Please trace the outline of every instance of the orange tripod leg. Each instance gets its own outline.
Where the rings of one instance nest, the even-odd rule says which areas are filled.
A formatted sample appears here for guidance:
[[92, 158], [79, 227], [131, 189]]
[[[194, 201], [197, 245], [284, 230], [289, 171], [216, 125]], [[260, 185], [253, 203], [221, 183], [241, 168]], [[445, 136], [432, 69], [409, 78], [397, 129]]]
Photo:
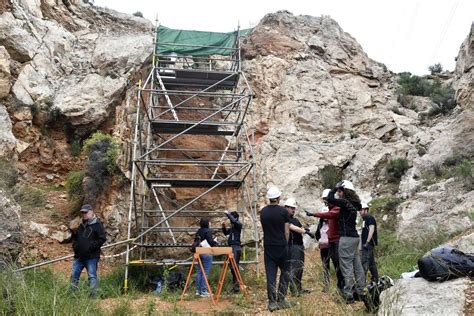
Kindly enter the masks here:
[[229, 261], [229, 257], [227, 255], [226, 258], [220, 274], [218, 286], [216, 290], [216, 302], [218, 302], [220, 297], [220, 296], [223, 286], [225, 279], [227, 269]]
[[233, 256], [231, 256], [230, 261], [233, 268], [239, 284], [240, 288], [243, 292], [246, 297], [248, 296], [248, 293], [246, 288], [244, 284], [238, 267]]
[[196, 255], [194, 255], [192, 263], [189, 269], [188, 275], [186, 280], [185, 287], [184, 287], [180, 301], [181, 304], [183, 299], [188, 286], [192, 272], [196, 259]]

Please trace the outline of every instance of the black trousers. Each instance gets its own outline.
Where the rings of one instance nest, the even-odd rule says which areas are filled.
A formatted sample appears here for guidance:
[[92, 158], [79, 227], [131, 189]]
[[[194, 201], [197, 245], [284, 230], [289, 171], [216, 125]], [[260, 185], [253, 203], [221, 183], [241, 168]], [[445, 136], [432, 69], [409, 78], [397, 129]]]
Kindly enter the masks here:
[[[287, 293], [289, 276], [288, 271], [288, 246], [264, 246], [264, 262], [266, 275], [267, 287], [267, 294], [269, 302], [270, 303], [280, 302], [284, 300]], [[280, 268], [280, 277], [278, 287], [276, 286], [277, 272]]]
[[326, 288], [327, 287], [329, 286], [330, 276], [330, 263], [329, 248], [320, 248], [320, 254], [322, 262], [323, 272], [323, 284]]
[[289, 265], [289, 275], [290, 281], [289, 285], [291, 293], [295, 295], [299, 294], [302, 290], [302, 280], [304, 265], [305, 256], [304, 253], [304, 245], [293, 245], [289, 247], [290, 252]]
[[362, 264], [364, 271], [366, 275], [369, 270], [371, 274], [371, 280], [375, 282], [379, 281], [378, 280], [378, 271], [374, 256], [374, 246], [370, 244], [369, 244], [367, 248], [363, 247], [361, 252], [362, 258]]
[[[233, 253], [234, 260], [236, 261], [237, 267], [238, 268], [239, 266], [242, 250], [240, 245], [231, 245]], [[231, 271], [233, 278], [233, 289], [234, 291], [238, 291], [240, 289], [236, 275], [232, 266], [233, 265], [230, 265]]]
[[339, 265], [339, 260], [338, 247], [339, 241], [334, 241], [336, 242], [330, 242], [329, 245], [329, 256], [332, 262], [336, 272], [337, 281], [337, 285], [338, 289], [343, 290], [344, 288], [344, 284], [345, 284], [343, 275]]

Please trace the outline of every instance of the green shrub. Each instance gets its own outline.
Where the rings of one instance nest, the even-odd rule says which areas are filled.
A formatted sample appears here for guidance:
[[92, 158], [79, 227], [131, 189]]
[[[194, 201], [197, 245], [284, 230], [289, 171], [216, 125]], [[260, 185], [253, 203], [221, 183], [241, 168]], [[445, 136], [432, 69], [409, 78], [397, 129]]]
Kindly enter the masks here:
[[472, 169], [472, 164], [469, 160], [465, 159], [458, 165], [457, 166], [455, 170], [455, 176], [459, 179], [464, 182], [465, 186], [469, 188], [473, 188], [474, 186], [474, 179]]
[[409, 167], [408, 162], [406, 159], [402, 158], [397, 158], [389, 161], [386, 167], [386, 173], [388, 182], [393, 183], [399, 183], [401, 179], [401, 177], [405, 174]]
[[439, 63], [435, 63], [437, 64], [431, 65], [428, 67], [428, 71], [429, 69], [431, 75], [438, 74], [442, 73], [443, 71], [443, 66]]
[[136, 12], [132, 14], [134, 16], [143, 18], [143, 14], [139, 11]]
[[91, 158], [91, 154], [95, 154], [99, 155], [98, 159], [102, 162], [106, 163], [107, 171], [112, 175], [116, 169], [116, 161], [119, 154], [119, 146], [117, 142], [111, 135], [100, 132], [96, 132], [89, 138], [84, 142], [83, 149], [86, 154]]
[[14, 187], [18, 180], [18, 172], [16, 168], [12, 165], [12, 163], [7, 160], [3, 159], [0, 159], [0, 189], [8, 190]]
[[79, 156], [81, 152], [81, 143], [80, 139], [76, 138], [73, 138], [72, 142], [71, 140], [70, 148], [72, 156], [75, 157]]
[[68, 196], [69, 200], [74, 201], [72, 200], [82, 199], [83, 195], [84, 195], [83, 186], [83, 180], [85, 176], [85, 172], [83, 171], [71, 171], [73, 172], [69, 172], [67, 179], [66, 185], [66, 189]]
[[408, 73], [401, 73], [398, 82], [399, 86], [398, 91], [398, 99], [401, 104], [405, 106], [411, 101], [405, 96], [418, 96], [429, 97], [434, 104], [433, 108], [429, 111], [428, 116], [432, 116], [438, 114], [448, 114], [456, 105], [454, 93], [454, 90], [450, 87], [443, 86], [442, 82], [438, 79], [430, 80]]
[[333, 188], [338, 181], [342, 180], [342, 176], [343, 176], [341, 168], [337, 167], [333, 165], [328, 165], [326, 166], [320, 170], [320, 177], [323, 188]]
[[22, 186], [14, 190], [13, 197], [16, 202], [24, 208], [29, 208], [44, 207], [46, 203], [46, 196], [44, 191], [38, 188], [29, 186]]

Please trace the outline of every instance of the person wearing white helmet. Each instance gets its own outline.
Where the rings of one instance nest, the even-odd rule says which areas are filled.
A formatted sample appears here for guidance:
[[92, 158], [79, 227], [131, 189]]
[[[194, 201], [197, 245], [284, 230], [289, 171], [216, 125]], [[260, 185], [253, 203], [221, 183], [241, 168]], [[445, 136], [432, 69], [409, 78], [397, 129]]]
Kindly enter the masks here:
[[[344, 298], [347, 304], [351, 304], [356, 300], [360, 300], [365, 301], [365, 296], [364, 292], [365, 286], [365, 276], [361, 262], [358, 249], [359, 243], [359, 235], [356, 229], [356, 222], [357, 214], [361, 207], [360, 199], [356, 193], [352, 182], [346, 180], [342, 180], [336, 184], [334, 188], [328, 193], [327, 202], [340, 207], [339, 224], [340, 228], [339, 231], [340, 235], [338, 252], [339, 256], [339, 262], [342, 273], [344, 277]], [[355, 282], [355, 293], [353, 292], [354, 286]], [[334, 196], [337, 192], [337, 198]]]
[[[263, 231], [264, 247], [264, 263], [266, 275], [268, 303], [268, 310], [272, 312], [279, 309], [291, 308], [294, 305], [285, 299], [288, 288], [289, 275], [288, 272], [288, 243], [289, 237], [290, 217], [288, 211], [283, 207], [279, 205], [281, 195], [281, 191], [276, 187], [270, 187], [267, 192], [266, 196], [269, 200], [269, 204], [260, 211], [260, 219]], [[280, 274], [278, 288], [277, 285], [277, 274], [279, 268]]]
[[377, 228], [377, 224], [375, 219], [369, 212], [369, 207], [366, 203], [362, 203], [362, 207], [359, 213], [363, 219], [361, 240], [362, 248], [361, 252], [362, 258], [362, 264], [365, 274], [370, 270], [371, 275], [371, 279], [374, 283], [378, 281], [378, 271], [374, 256], [374, 247], [378, 244]]
[[[336, 272], [337, 282], [337, 288], [339, 293], [343, 293], [344, 285], [344, 278], [340, 269], [339, 262], [338, 248], [340, 235], [339, 234], [339, 218], [340, 208], [327, 202], [327, 197], [331, 189], [324, 189], [321, 198], [326, 206], [328, 207], [328, 211], [321, 211], [313, 213], [309, 212], [305, 212], [309, 216], [314, 216], [320, 218], [318, 226], [320, 234], [316, 236], [320, 244], [320, 252], [323, 263], [323, 292], [329, 292], [329, 272], [330, 268], [329, 264], [331, 259]], [[324, 245], [324, 237], [322, 242], [320, 241], [321, 237], [321, 229], [324, 233], [323, 225], [325, 219], [327, 222], [327, 249]]]
[[294, 216], [297, 206], [296, 200], [293, 198], [288, 198], [284, 204], [290, 216], [290, 226], [289, 249], [289, 271], [290, 281], [289, 285], [291, 293], [295, 296], [298, 296], [309, 291], [302, 289], [302, 280], [305, 256], [304, 252], [303, 235], [306, 233], [314, 238], [314, 235], [309, 232], [309, 229], [304, 229], [300, 221]]

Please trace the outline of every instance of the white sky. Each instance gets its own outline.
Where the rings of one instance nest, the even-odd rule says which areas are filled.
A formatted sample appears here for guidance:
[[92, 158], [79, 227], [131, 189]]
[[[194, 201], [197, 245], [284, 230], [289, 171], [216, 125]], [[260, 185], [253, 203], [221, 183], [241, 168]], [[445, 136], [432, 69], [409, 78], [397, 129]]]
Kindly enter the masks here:
[[199, 0], [160, 0], [95, 0], [95, 5], [105, 7], [126, 13], [142, 12], [144, 17], [154, 22], [158, 15], [159, 23], [172, 28], [225, 32], [235, 30], [240, 22], [241, 29], [255, 26], [265, 14], [285, 9], [296, 15], [303, 14], [315, 16], [328, 15], [337, 21], [342, 28], [356, 39], [371, 58], [387, 65], [389, 69], [395, 72], [409, 71], [415, 74], [422, 75], [428, 72], [427, 67], [440, 61], [445, 69], [453, 70], [460, 46], [469, 33], [474, 17], [474, 0], [285, 0], [261, 1], [257, 0], [223, 1]]

